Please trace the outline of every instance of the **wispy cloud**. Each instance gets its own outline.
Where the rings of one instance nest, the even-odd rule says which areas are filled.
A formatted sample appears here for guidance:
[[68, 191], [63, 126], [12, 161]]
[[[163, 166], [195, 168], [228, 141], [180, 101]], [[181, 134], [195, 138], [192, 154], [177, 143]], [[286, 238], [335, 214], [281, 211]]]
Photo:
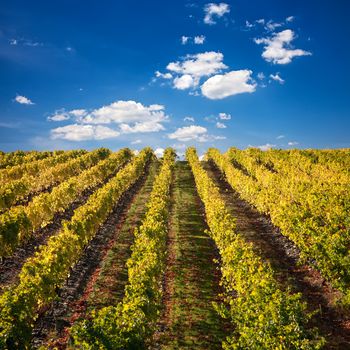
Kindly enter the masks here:
[[262, 56], [266, 61], [271, 62], [275, 64], [287, 64], [291, 62], [294, 57], [311, 55], [311, 53], [307, 51], [300, 49], [296, 49], [292, 48], [291, 43], [295, 38], [295, 35], [293, 31], [289, 29], [287, 29], [278, 33], [274, 33], [271, 37], [263, 38], [258, 38], [254, 39], [256, 44], [265, 44], [264, 49]]
[[219, 113], [218, 118], [221, 120], [231, 120], [231, 114], [223, 113]]
[[271, 149], [277, 146], [274, 144], [267, 143], [263, 145], [254, 146], [250, 145], [248, 145], [248, 148], [252, 147], [257, 148], [258, 148], [263, 151], [266, 151]]
[[225, 15], [225, 14], [230, 12], [230, 7], [228, 4], [224, 3], [218, 3], [220, 4], [213, 3], [209, 3], [204, 6], [204, 11], [205, 15], [204, 19], [204, 23], [211, 25], [216, 24], [216, 22], [213, 18], [220, 18]]
[[29, 105], [34, 105], [35, 103], [31, 101], [32, 100], [26, 97], [21, 95], [17, 95], [14, 100], [16, 102], [20, 104]]
[[270, 76], [269, 76], [272, 80], [276, 81], [281, 84], [284, 84], [285, 82], [285, 80], [280, 77], [279, 73], [274, 73], [276, 74], [270, 74]]
[[19, 46], [36, 47], [40, 47], [44, 46], [44, 43], [28, 39], [18, 38], [12, 38], [9, 40], [9, 44], [13, 46]]
[[228, 127], [223, 123], [219, 122], [218, 122], [216, 124], [216, 128], [223, 129]]
[[187, 36], [183, 36], [182, 35], [181, 40], [182, 45], [186, 45], [188, 42], [190, 38], [190, 37]]
[[198, 35], [200, 36], [195, 36], [194, 39], [194, 43], [198, 45], [204, 44], [204, 43], [206, 39], [207, 38], [203, 35]]
[[173, 78], [172, 74], [168, 72], [169, 73], [162, 73], [158, 71], [156, 71], [155, 74], [156, 78], [168, 79], [166, 80], [168, 80]]

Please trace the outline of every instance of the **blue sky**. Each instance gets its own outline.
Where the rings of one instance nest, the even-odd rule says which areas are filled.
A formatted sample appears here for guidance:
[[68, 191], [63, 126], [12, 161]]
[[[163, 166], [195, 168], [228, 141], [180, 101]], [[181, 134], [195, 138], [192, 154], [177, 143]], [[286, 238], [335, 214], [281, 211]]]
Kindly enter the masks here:
[[195, 145], [201, 152], [213, 145], [223, 150], [231, 146], [242, 148], [250, 146], [288, 148], [329, 148], [350, 147], [350, 68], [349, 25], [350, 2], [346, 0], [331, 1], [327, 0], [261, 1], [238, 0], [217, 2], [201, 1], [25, 1], [12, 0], [0, 4], [0, 149], [6, 151], [18, 149], [59, 149], [108, 147], [114, 149], [126, 146], [139, 149], [148, 144], [155, 149], [173, 145], [181, 153], [186, 146]]

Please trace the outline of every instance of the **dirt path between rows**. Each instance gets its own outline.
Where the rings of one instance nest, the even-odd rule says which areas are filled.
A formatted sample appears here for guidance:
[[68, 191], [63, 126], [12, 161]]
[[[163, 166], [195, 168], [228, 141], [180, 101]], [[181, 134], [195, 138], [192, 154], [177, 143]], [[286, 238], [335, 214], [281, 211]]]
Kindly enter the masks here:
[[0, 295], [5, 286], [9, 286], [17, 282], [19, 273], [27, 259], [32, 256], [41, 245], [45, 245], [50, 237], [58, 233], [64, 220], [70, 220], [74, 213], [74, 210], [80, 206], [86, 203], [91, 194], [106, 184], [120, 169], [119, 167], [114, 173], [109, 176], [100, 184], [92, 188], [87, 189], [63, 212], [56, 213], [51, 223], [35, 232], [27, 241], [17, 248], [11, 256], [4, 258], [0, 265]]
[[281, 234], [278, 228], [272, 225], [268, 217], [261, 214], [248, 203], [240, 198], [238, 193], [231, 188], [218, 168], [211, 162], [203, 162], [203, 166], [210, 176], [218, 186], [225, 202], [233, 215], [237, 220], [237, 231], [255, 246], [258, 252], [262, 257], [270, 262], [276, 274], [277, 279], [283, 287], [291, 286], [293, 291], [297, 292], [301, 292], [311, 311], [319, 311], [312, 321], [312, 326], [316, 326], [327, 341], [326, 349], [350, 349], [350, 317], [334, 306], [334, 302], [337, 298], [338, 292], [331, 287], [322, 277], [318, 271], [307, 265], [298, 265], [299, 257], [299, 250], [289, 239]]
[[[93, 290], [94, 285], [99, 276], [101, 265], [111, 248], [115, 247], [117, 241], [119, 241], [119, 234], [121, 229], [126, 221], [130, 207], [140, 192], [148, 178], [149, 170], [154, 165], [148, 164], [143, 175], [139, 179], [122, 197], [118, 202], [112, 212], [85, 249], [78, 263], [73, 267], [69, 277], [63, 287], [58, 291], [59, 299], [53, 302], [48, 310], [38, 318], [33, 333], [32, 345], [34, 349], [44, 345], [45, 348], [66, 349], [69, 334], [68, 330], [76, 319], [84, 315], [88, 304], [89, 295]], [[132, 229], [128, 233], [130, 242], [123, 242], [126, 244], [132, 245]], [[125, 253], [123, 263], [125, 263], [128, 256]]]
[[225, 336], [225, 327], [221, 319], [212, 306], [212, 302], [220, 302], [219, 294], [221, 290], [219, 284], [221, 276], [218, 266], [212, 259], [219, 259], [219, 254], [212, 239], [204, 232], [207, 228], [203, 206], [197, 193], [192, 173], [187, 162], [177, 162], [174, 171], [174, 184], [172, 188], [172, 200], [170, 220], [170, 231], [168, 237], [167, 247], [168, 251], [166, 268], [164, 280], [164, 291], [163, 302], [164, 308], [157, 331], [150, 346], [151, 349], [221, 349], [221, 344]]

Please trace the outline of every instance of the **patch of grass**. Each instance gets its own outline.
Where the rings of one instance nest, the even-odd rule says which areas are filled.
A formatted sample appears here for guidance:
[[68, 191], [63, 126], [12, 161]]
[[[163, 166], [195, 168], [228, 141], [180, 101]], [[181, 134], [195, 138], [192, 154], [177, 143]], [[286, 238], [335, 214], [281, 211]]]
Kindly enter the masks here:
[[207, 228], [204, 215], [190, 168], [187, 162], [176, 162], [173, 194], [173, 205], [171, 219], [173, 234], [172, 247], [175, 257], [170, 268], [174, 281], [166, 281], [171, 284], [170, 300], [166, 301], [169, 309], [164, 332], [160, 336], [157, 342], [161, 349], [177, 349], [181, 348], [192, 349], [219, 349], [225, 334], [222, 321], [212, 306], [212, 301], [218, 301], [219, 285], [220, 276], [213, 259], [217, 257], [214, 243], [205, 232]]
[[150, 166], [149, 173], [145, 182], [141, 189], [132, 203], [126, 215], [125, 221], [122, 225], [116, 232], [116, 238], [102, 263], [99, 275], [93, 287], [93, 292], [89, 295], [88, 304], [88, 309], [98, 309], [110, 305], [114, 305], [123, 298], [125, 285], [127, 284], [128, 278], [126, 263], [131, 254], [130, 248], [134, 240], [134, 229], [141, 223], [146, 211], [146, 207], [152, 188], [154, 180], [159, 168], [159, 161], [153, 161]]

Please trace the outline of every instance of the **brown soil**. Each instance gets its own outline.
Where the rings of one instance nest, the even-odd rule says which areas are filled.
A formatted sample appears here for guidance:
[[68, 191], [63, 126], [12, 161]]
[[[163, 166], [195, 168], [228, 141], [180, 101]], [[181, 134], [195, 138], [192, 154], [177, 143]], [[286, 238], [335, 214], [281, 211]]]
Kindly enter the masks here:
[[248, 241], [253, 243], [260, 255], [266, 260], [270, 262], [276, 274], [278, 280], [284, 288], [291, 287], [294, 292], [301, 292], [311, 311], [319, 311], [311, 322], [311, 326], [316, 326], [327, 341], [326, 349], [350, 349], [350, 316], [334, 304], [339, 297], [339, 292], [331, 287], [320, 274], [319, 272], [309, 265], [301, 265], [299, 262], [299, 250], [287, 237], [283, 236], [278, 228], [273, 225], [268, 217], [260, 213], [248, 203], [240, 198], [239, 194], [227, 183], [223, 175], [217, 167], [212, 163], [203, 162], [203, 166], [208, 172], [212, 179], [216, 182], [225, 201], [237, 221], [237, 229]]

